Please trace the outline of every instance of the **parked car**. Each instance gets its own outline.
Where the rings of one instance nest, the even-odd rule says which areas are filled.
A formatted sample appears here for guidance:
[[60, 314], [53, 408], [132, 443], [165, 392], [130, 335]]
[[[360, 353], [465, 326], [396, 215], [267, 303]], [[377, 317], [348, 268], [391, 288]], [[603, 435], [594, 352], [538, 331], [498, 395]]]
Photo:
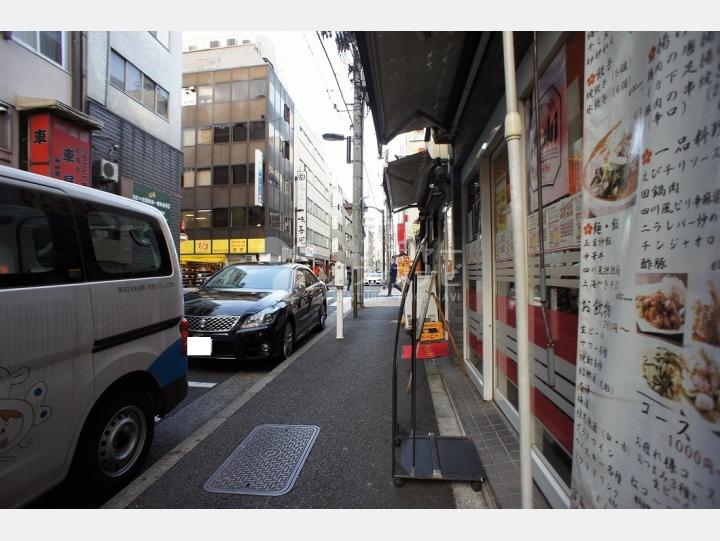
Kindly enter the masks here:
[[86, 187], [0, 166], [0, 507], [20, 506], [33, 500], [70, 475], [86, 495], [107, 495], [118, 490], [137, 474], [153, 440], [155, 417], [169, 413], [187, 395], [187, 361], [184, 350], [180, 267], [168, 225], [160, 212], [148, 205]]
[[189, 325], [188, 352], [190, 357], [230, 359], [239, 361], [255, 358], [286, 358], [291, 355], [297, 340], [314, 329], [323, 329], [327, 314], [327, 288], [306, 266], [297, 264], [259, 264], [236, 264], [225, 267], [207, 279], [199, 289], [185, 295], [185, 312]]
[[365, 275], [364, 284], [367, 285], [382, 285], [383, 281], [382, 274], [379, 272], [370, 272]]

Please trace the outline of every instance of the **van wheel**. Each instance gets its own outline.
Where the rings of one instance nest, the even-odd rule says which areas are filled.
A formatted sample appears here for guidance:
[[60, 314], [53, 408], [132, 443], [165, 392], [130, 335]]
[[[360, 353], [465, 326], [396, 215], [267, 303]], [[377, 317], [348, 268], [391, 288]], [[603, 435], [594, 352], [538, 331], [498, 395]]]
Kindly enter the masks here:
[[87, 420], [77, 448], [73, 469], [78, 478], [95, 493], [100, 496], [112, 495], [131, 481], [137, 474], [149, 450], [154, 434], [154, 410], [150, 394], [139, 389], [118, 391], [108, 396], [96, 407]]

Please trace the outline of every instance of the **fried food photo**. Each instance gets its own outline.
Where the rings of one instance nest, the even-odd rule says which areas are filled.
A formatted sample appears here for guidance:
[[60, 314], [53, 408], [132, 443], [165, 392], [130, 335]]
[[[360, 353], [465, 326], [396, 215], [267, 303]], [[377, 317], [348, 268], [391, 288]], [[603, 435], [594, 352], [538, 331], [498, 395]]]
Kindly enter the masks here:
[[692, 362], [683, 379], [684, 392], [688, 399], [703, 417], [712, 422], [717, 422], [720, 417], [720, 366], [705, 350], [701, 348], [697, 357]]
[[720, 296], [714, 282], [710, 281], [708, 284], [709, 293], [711, 301], [710, 304], [704, 304], [700, 301], [696, 301], [693, 307], [694, 313], [693, 326], [692, 328], [693, 332], [692, 336], [694, 340], [720, 347]]
[[682, 356], [671, 351], [666, 348], [661, 347], [649, 352], [642, 352], [643, 360], [641, 372], [643, 377], [646, 381], [650, 388], [661, 396], [674, 401], [679, 401], [683, 395], [683, 373], [686, 365]]
[[685, 320], [685, 295], [679, 286], [671, 286], [668, 292], [668, 287], [664, 287], [665, 291], [659, 289], [650, 294], [642, 295], [636, 295], [635, 302], [638, 317], [647, 322], [656, 329], [670, 331], [679, 330], [683, 327]]

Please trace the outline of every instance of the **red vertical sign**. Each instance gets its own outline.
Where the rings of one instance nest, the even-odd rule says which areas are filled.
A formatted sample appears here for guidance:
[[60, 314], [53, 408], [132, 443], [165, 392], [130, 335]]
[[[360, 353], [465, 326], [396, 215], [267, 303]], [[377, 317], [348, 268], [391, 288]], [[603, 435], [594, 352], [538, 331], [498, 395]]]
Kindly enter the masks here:
[[76, 126], [61, 119], [52, 117], [48, 113], [30, 116], [28, 126], [29, 154], [29, 171], [82, 185], [90, 186], [90, 134], [88, 130]]
[[29, 117], [28, 130], [29, 152], [29, 169], [31, 172], [48, 176], [50, 173], [49, 166], [50, 144], [50, 118], [48, 114], [42, 114]]
[[400, 223], [402, 224], [397, 224], [397, 234], [399, 253], [405, 253], [405, 223]]

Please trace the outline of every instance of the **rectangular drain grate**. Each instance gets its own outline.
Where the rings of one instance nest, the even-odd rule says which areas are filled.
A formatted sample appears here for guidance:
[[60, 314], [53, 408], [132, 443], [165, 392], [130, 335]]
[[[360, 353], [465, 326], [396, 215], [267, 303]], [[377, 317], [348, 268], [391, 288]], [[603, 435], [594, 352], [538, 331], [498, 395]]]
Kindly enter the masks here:
[[204, 485], [204, 489], [209, 492], [267, 496], [280, 496], [290, 492], [319, 433], [319, 427], [300, 425], [268, 425], [258, 425], [243, 441], [214, 473]]

